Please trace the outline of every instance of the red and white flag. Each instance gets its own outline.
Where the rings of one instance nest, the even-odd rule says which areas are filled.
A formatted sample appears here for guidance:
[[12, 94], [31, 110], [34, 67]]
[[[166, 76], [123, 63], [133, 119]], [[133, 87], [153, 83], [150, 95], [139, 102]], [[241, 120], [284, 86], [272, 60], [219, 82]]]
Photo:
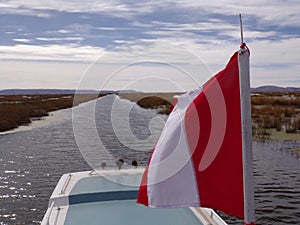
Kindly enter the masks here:
[[231, 58], [225, 68], [213, 77], [201, 87], [176, 98], [176, 104], [168, 118], [160, 138], [157, 143], [144, 173], [138, 196], [137, 202], [152, 207], [170, 208], [175, 207], [206, 207], [215, 209], [240, 218], [244, 217], [243, 177], [241, 119], [238, 51]]

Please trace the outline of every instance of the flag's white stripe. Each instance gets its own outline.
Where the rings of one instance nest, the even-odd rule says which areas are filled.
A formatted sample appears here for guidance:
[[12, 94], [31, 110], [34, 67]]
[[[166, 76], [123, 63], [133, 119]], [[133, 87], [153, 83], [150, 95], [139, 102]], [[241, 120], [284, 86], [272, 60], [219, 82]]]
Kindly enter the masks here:
[[[194, 99], [201, 92], [201, 88], [178, 97], [178, 101], [167, 121], [161, 136], [154, 151], [149, 165], [148, 176], [148, 186], [147, 186], [149, 206], [153, 207], [198, 206], [200, 201], [194, 167], [190, 152], [188, 140], [186, 135], [185, 122], [185, 114], [187, 109]], [[200, 127], [198, 123], [194, 125]], [[199, 122], [198, 118], [195, 122]]]

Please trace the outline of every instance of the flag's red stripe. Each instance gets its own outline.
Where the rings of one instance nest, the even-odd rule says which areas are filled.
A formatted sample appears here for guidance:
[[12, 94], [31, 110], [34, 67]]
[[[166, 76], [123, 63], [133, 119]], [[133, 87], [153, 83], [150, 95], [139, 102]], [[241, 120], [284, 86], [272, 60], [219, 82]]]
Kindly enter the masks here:
[[[210, 111], [209, 104], [205, 95], [202, 91], [194, 100], [187, 110], [185, 117], [185, 122], [186, 134], [191, 153], [193, 155], [194, 163], [194, 167], [196, 171], [197, 169], [209, 139], [211, 124], [211, 115]], [[195, 120], [199, 120], [199, 123], [195, 122]], [[200, 124], [200, 128], [195, 126]], [[196, 107], [200, 105], [202, 107]]]
[[[215, 209], [242, 218], [244, 217], [243, 194], [242, 149], [241, 130], [240, 100], [239, 85], [238, 60], [237, 53], [235, 53], [224, 70], [220, 72], [203, 86], [203, 91], [195, 98], [193, 102], [188, 108], [185, 115], [185, 128], [189, 146], [191, 151], [198, 188], [201, 206]], [[211, 133], [212, 122], [210, 107], [210, 103], [205, 95], [207, 89], [212, 90], [216, 89], [209, 89], [214, 83], [212, 82], [217, 82], [223, 94], [226, 107], [226, 128], [223, 141], [219, 151], [211, 164], [200, 172], [198, 168], [201, 160], [206, 149]], [[137, 202], [148, 205], [148, 189], [147, 184], [148, 168], [146, 168], [142, 181], [138, 196]], [[200, 126], [200, 134], [199, 132], [199, 124]]]
[[148, 169], [148, 165], [143, 175], [139, 190], [138, 192], [137, 203], [144, 204], [146, 206], [148, 206], [148, 202], [147, 185], [147, 181]]
[[148, 171], [150, 163], [154, 150], [153, 149], [152, 153], [149, 158], [148, 163], [144, 172], [142, 178], [138, 193], [137, 200], [136, 202], [144, 205], [147, 206], [149, 205], [148, 200]]
[[[211, 121], [208, 103], [203, 93], [205, 93], [205, 88], [209, 88], [211, 84], [210, 82], [216, 82], [216, 80], [212, 79], [205, 84], [203, 88], [204, 90], [194, 101], [200, 121], [200, 135], [197, 147], [193, 155], [193, 159], [195, 167], [201, 205], [201, 206], [216, 209], [238, 217], [243, 218], [243, 189], [241, 136], [239, 82], [238, 69], [237, 52], [231, 59], [224, 70], [218, 73], [216, 77], [222, 90], [224, 95], [227, 113], [227, 120], [225, 136], [220, 150], [217, 156], [211, 165], [205, 170], [201, 172], [197, 169], [206, 146], [208, 138], [210, 134], [210, 121]], [[194, 113], [190, 107], [187, 113]], [[189, 132], [187, 128], [187, 136], [189, 136]]]

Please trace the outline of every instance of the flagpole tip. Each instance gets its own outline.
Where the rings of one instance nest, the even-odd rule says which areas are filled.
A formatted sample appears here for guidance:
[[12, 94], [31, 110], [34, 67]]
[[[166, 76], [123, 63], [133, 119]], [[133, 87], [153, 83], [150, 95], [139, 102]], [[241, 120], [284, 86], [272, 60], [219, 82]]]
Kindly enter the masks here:
[[242, 47], [244, 43], [243, 32], [242, 17], [241, 13], [240, 15], [239, 13], [240, 25], [240, 34], [241, 38], [240, 36], [241, 40], [241, 45]]

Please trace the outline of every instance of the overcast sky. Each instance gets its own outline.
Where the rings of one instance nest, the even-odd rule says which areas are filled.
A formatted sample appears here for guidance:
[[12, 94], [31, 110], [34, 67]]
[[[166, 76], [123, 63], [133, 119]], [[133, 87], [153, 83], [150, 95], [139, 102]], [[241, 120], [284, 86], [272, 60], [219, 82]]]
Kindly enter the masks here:
[[151, 1], [81, 0], [64, 1], [60, 0], [0, 0], [0, 89], [15, 88], [70, 88], [137, 89], [150, 91], [187, 90], [194, 88], [202, 83], [225, 66], [231, 55], [238, 49], [240, 44], [239, 13], [243, 14], [244, 32], [244, 39], [251, 51], [251, 86], [255, 87], [263, 85], [300, 86], [300, 28], [300, 2], [296, 0], [292, 1], [280, 0], [267, 1], [263, 0], [244, 1], [222, 0], [207, 1], [187, 0], [172, 1], [164, 0]]

